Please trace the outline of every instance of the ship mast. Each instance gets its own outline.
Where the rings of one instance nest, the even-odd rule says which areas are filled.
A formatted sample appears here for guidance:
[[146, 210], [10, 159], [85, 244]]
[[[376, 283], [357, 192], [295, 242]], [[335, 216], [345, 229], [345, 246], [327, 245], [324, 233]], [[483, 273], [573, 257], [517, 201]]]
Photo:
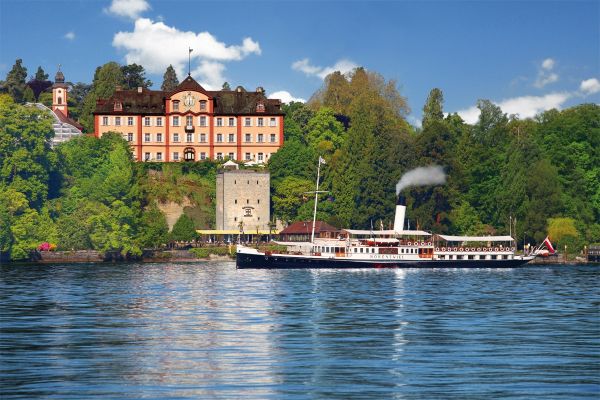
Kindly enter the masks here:
[[325, 160], [320, 156], [319, 155], [318, 166], [317, 175], [315, 195], [314, 207], [313, 218], [312, 228], [311, 239], [311, 243], [314, 243], [315, 226], [316, 222], [316, 214], [317, 210], [318, 194], [321, 193], [326, 193], [326, 191], [319, 191], [320, 169], [320, 167], [321, 163], [326, 164]]

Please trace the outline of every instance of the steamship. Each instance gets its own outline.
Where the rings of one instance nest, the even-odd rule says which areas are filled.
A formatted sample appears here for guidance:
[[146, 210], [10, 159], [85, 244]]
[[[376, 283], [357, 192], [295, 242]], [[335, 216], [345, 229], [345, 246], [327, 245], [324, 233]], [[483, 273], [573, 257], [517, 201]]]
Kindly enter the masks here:
[[241, 244], [237, 246], [236, 264], [237, 268], [281, 269], [290, 268], [452, 268], [513, 268], [527, 264], [534, 256], [516, 255], [515, 240], [510, 236], [458, 236], [435, 234], [421, 230], [404, 230], [404, 222], [406, 205], [404, 197], [398, 196], [393, 230], [363, 230], [343, 229], [339, 237], [329, 239], [313, 237], [310, 242], [278, 242], [288, 250], [281, 252], [261, 251]]

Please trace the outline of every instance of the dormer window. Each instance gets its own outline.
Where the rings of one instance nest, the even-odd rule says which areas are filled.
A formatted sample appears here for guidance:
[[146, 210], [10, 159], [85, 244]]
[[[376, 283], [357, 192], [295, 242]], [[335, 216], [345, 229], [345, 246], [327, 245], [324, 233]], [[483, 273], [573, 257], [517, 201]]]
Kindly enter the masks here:
[[259, 112], [264, 112], [265, 110], [265, 106], [263, 102], [261, 101], [259, 101], [256, 106], [256, 111]]
[[120, 101], [116, 101], [114, 104], [114, 111], [122, 111], [122, 103]]
[[200, 103], [200, 110], [206, 110], [207, 108], [207, 101], [205, 100], [201, 100]]
[[177, 101], [173, 101], [173, 111], [179, 111], [179, 101], [175, 100]]

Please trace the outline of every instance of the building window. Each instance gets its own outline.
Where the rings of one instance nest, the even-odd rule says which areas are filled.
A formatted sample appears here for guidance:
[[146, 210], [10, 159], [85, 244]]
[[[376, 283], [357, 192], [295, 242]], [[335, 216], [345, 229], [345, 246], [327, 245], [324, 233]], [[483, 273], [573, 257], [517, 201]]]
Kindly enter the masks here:
[[217, 143], [222, 143], [223, 141], [223, 135], [221, 134], [217, 134]]
[[173, 111], [179, 111], [179, 101], [175, 100], [174, 102], [173, 100]]
[[129, 126], [133, 126], [134, 124], [134, 118], [132, 117], [128, 117], [127, 121], [127, 125]]
[[187, 147], [189, 148], [185, 148], [184, 153], [184, 157], [185, 161], [194, 161], [195, 159], [195, 151], [193, 148]]
[[121, 124], [121, 117], [115, 117], [115, 126], [120, 126]]
[[258, 102], [256, 107], [256, 111], [259, 112], [264, 112], [265, 110], [265, 108], [264, 103], [260, 102]]
[[102, 125], [106, 125], [105, 126], [109, 124], [109, 117], [104, 116], [103, 118], [102, 116]]
[[206, 134], [202, 133], [201, 135], [200, 133], [200, 142], [205, 143], [206, 141]]
[[144, 126], [151, 126], [151, 122], [150, 117], [145, 117], [144, 120]]
[[178, 161], [179, 159], [179, 154], [178, 152], [174, 152], [173, 155], [173, 159], [174, 161]]
[[218, 152], [217, 155], [217, 159], [219, 160], [223, 160], [223, 157], [222, 153]]
[[247, 127], [251, 126], [251, 118], [247, 117], [246, 116], [244, 126], [248, 126]]
[[251, 141], [251, 135], [250, 133], [246, 133], [245, 136], [245, 141], [246, 143], [250, 143]]
[[186, 136], [186, 142], [190, 143], [193, 142], [193, 134], [191, 133], [187, 133]]
[[235, 118], [230, 117], [229, 119], [228, 117], [228, 126], [235, 126]]
[[144, 137], [144, 141], [146, 142], [150, 142], [151, 140], [151, 134], [149, 133], [145, 133]]
[[231, 134], [228, 134], [228, 141], [231, 142], [235, 142], [235, 135], [233, 133], [229, 133]]
[[207, 126], [207, 120], [206, 116], [201, 116], [199, 122], [200, 120], [200, 126], [204, 127]]
[[186, 126], [193, 126], [193, 116], [186, 116]]
[[127, 136], [127, 140], [130, 142], [134, 141], [133, 140], [133, 133], [128, 133]]
[[264, 119], [261, 117], [259, 117], [257, 122], [257, 126], [262, 127], [264, 126]]
[[201, 100], [200, 103], [200, 110], [206, 110], [207, 108], [207, 101], [205, 100]]
[[156, 156], [156, 160], [158, 161], [162, 161], [162, 152], [157, 152]]
[[258, 139], [257, 142], [259, 143], [263, 143], [264, 141], [264, 135], [259, 133], [258, 135]]
[[145, 161], [149, 161], [151, 157], [151, 153], [147, 152], [145, 154]]
[[158, 142], [162, 142], [162, 133], [157, 133], [156, 136], [156, 141]]
[[269, 126], [273, 127], [277, 126], [276, 123], [276, 118], [270, 118]]
[[251, 153], [247, 152], [245, 154], [245, 160], [250, 161], [251, 159]]
[[179, 135], [178, 133], [174, 133], [173, 136], [173, 142], [179, 142]]
[[[122, 111], [122, 103], [118, 101], [114, 103], [114, 111]], [[59, 104], [61, 104], [60, 101], [60, 97], [59, 100]]]
[[235, 156], [233, 152], [230, 152], [228, 156], [230, 158], [228, 159], [235, 160]]
[[157, 117], [156, 120], [156, 126], [160, 126], [158, 127], [162, 126], [162, 117]]
[[245, 216], [249, 216], [250, 218], [252, 215], [252, 211], [251, 213], [252, 209], [250, 207], [246, 207], [245, 209], [244, 207], [245, 213], [244, 217]]
[[206, 154], [205, 152], [201, 152], [200, 154], [200, 158], [201, 160], [205, 160], [206, 158]]
[[275, 143], [276, 141], [276, 134], [270, 134], [270, 141], [271, 143]]
[[223, 119], [221, 118], [217, 118], [216, 121], [216, 126], [220, 127], [223, 126]]
[[171, 117], [173, 118], [173, 124], [171, 125], [175, 126], [179, 126], [179, 118], [180, 117], [176, 116]]
[[263, 153], [258, 153], [258, 154], [257, 158], [258, 162], [262, 162], [263, 160]]

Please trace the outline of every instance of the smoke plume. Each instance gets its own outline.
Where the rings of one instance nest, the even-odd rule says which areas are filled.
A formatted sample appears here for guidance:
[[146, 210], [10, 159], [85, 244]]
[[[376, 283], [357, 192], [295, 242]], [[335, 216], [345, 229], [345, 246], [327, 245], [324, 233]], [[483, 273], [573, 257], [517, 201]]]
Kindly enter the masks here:
[[434, 165], [432, 166], [416, 168], [404, 174], [396, 185], [396, 196], [404, 189], [408, 187], [419, 186], [445, 184], [446, 180], [446, 174], [441, 166]]

